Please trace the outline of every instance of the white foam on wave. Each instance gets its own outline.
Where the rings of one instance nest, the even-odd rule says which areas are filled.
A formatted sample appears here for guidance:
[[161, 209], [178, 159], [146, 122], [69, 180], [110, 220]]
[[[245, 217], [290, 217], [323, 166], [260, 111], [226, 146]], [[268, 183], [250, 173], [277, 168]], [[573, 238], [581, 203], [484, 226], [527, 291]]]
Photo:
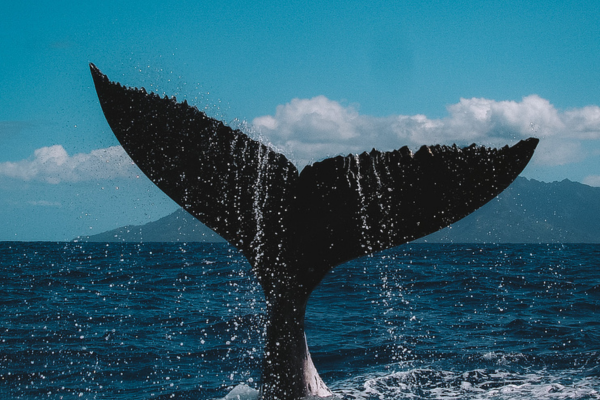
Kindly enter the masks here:
[[[476, 369], [463, 372], [440, 370], [430, 367], [419, 367], [410, 363], [396, 366], [402, 370], [394, 372], [375, 371], [367, 375], [357, 376], [337, 382], [330, 382], [334, 396], [327, 399], [360, 400], [432, 399], [445, 400], [455, 399], [468, 400], [528, 400], [532, 399], [547, 400], [600, 400], [600, 376], [582, 374], [582, 370], [568, 370], [552, 371], [544, 369], [521, 372], [510, 371], [503, 368], [503, 363], [499, 363], [500, 369]], [[259, 391], [244, 384], [238, 384], [222, 400], [259, 400]], [[325, 399], [309, 397], [301, 400], [323, 400]], [[487, 357], [494, 356], [488, 353]]]
[[346, 400], [379, 399], [383, 400], [406, 399], [423, 399], [506, 400], [536, 399], [545, 400], [558, 400], [575, 399], [579, 400], [600, 399], [600, 377], [586, 377], [574, 380], [574, 376], [581, 376], [581, 371], [562, 371], [556, 374], [545, 371], [533, 371], [523, 374], [499, 370], [475, 370], [461, 373], [423, 368], [419, 368], [386, 374], [376, 374], [369, 376], [356, 377], [344, 382], [338, 382], [333, 391]]
[[[248, 386], [244, 384], [240, 384], [235, 387], [223, 398], [218, 400], [258, 400], [259, 395], [259, 391]], [[316, 397], [310, 396], [300, 399], [303, 400], [339, 400], [340, 398], [335, 396], [331, 397]]]
[[258, 400], [259, 391], [244, 384], [239, 384], [232, 389], [222, 400]]

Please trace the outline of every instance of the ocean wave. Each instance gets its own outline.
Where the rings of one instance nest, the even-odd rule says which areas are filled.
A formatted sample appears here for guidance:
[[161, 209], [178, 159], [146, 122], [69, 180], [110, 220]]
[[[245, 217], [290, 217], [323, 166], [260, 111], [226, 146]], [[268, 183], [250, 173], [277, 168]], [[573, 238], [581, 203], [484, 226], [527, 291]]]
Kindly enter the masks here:
[[383, 400], [408, 399], [448, 399], [481, 400], [488, 399], [501, 400], [536, 399], [540, 400], [577, 399], [581, 400], [600, 399], [600, 394], [597, 389], [600, 385], [600, 377], [572, 378], [581, 375], [581, 371], [563, 370], [559, 372], [552, 372], [545, 370], [531, 371], [527, 373], [517, 373], [509, 371], [480, 369], [461, 372], [423, 368], [417, 368], [385, 374], [378, 374], [356, 377], [344, 382], [340, 382], [334, 392], [345, 400], [370, 400], [379, 399]]

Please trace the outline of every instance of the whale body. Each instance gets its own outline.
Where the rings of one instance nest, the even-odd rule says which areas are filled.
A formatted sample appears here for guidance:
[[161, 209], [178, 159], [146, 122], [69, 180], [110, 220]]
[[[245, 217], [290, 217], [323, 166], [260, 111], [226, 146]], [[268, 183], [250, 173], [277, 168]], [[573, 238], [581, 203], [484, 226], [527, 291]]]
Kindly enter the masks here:
[[311, 359], [304, 331], [304, 315], [310, 294], [332, 268], [349, 260], [406, 243], [439, 230], [466, 216], [492, 199], [509, 186], [528, 163], [538, 142], [534, 137], [521, 141], [513, 146], [494, 149], [472, 145], [464, 148], [453, 146], [422, 146], [414, 155], [406, 146], [391, 152], [370, 151], [357, 155], [339, 156], [308, 165], [301, 172], [281, 154], [183, 102], [112, 82], [91, 63], [91, 72], [102, 109], [110, 127], [125, 150], [137, 165], [157, 186], [182, 207], [237, 248], [247, 259], [264, 292], [267, 308], [266, 344], [263, 357], [260, 395], [263, 400], [293, 400], [308, 396], [325, 397], [333, 395], [320, 377]]

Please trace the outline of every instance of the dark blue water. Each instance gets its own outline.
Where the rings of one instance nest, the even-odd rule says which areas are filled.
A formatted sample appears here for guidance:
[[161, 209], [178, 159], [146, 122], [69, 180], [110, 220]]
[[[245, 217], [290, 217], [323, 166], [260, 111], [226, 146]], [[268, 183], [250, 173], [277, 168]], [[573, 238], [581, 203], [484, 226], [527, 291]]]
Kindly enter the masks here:
[[[600, 245], [455, 245], [411, 244], [336, 267], [312, 296], [307, 315], [307, 336], [313, 359], [322, 377], [340, 399], [600, 399]], [[0, 243], [0, 399], [253, 399], [259, 384], [264, 330], [264, 301], [244, 259], [229, 245], [182, 244]]]

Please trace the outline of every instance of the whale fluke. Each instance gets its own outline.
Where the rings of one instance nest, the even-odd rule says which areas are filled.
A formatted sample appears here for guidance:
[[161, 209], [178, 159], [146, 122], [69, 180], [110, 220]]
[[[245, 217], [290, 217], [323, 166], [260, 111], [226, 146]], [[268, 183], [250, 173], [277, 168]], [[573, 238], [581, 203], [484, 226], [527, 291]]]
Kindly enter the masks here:
[[390, 152], [370, 151], [359, 155], [337, 156], [305, 167], [301, 172], [283, 155], [183, 102], [112, 82], [91, 63], [91, 71], [102, 109], [114, 134], [139, 168], [163, 191], [177, 203], [240, 250], [248, 260], [265, 294], [269, 319], [261, 385], [262, 399], [295, 399], [309, 395], [326, 396], [331, 394], [319, 376], [310, 358], [304, 333], [304, 312], [311, 292], [334, 266], [364, 255], [403, 244], [437, 231], [466, 216], [492, 199], [509, 186], [528, 163], [538, 142], [534, 137], [500, 149], [472, 146], [461, 148], [454, 146], [424, 146], [414, 154], [406, 147]]

